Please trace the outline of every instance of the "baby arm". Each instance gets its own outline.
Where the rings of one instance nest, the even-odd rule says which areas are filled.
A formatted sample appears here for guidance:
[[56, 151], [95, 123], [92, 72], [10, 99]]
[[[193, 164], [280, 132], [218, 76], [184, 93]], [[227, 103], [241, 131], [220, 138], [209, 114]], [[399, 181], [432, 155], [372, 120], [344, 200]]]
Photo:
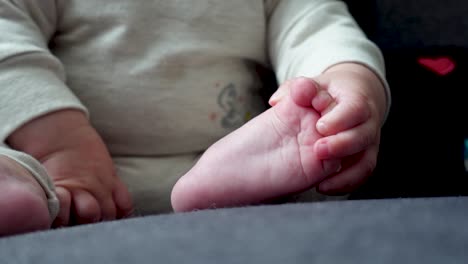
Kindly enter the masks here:
[[383, 57], [378, 47], [367, 38], [349, 13], [344, 2], [325, 0], [308, 1], [292, 0], [280, 2], [271, 8], [269, 19], [269, 53], [278, 78], [280, 82], [299, 76], [306, 76], [314, 79], [321, 91], [310, 103], [321, 115], [316, 125], [317, 131], [324, 137], [316, 142], [313, 149], [322, 160], [341, 159], [342, 165], [340, 172], [328, 178], [317, 186], [320, 192], [330, 194], [352, 191], [374, 170], [380, 138], [380, 127], [390, 104], [390, 92], [385, 84], [384, 63]]
[[60, 202], [60, 211], [54, 223], [57, 226], [95, 222], [101, 220], [108, 220], [127, 215], [131, 212], [132, 206], [129, 193], [124, 185], [115, 174], [112, 161], [106, 148], [100, 137], [82, 112], [74, 110], [61, 110], [37, 118], [16, 130], [7, 140], [11, 147], [29, 154], [42, 163], [56, 186], [56, 192]]

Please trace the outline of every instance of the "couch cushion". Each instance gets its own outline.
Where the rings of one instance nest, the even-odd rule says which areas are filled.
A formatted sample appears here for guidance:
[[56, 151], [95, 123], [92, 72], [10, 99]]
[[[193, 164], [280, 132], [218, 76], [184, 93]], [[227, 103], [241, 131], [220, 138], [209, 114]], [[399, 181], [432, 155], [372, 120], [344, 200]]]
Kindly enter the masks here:
[[357, 263], [361, 264], [372, 263], [468, 263], [466, 248], [468, 241], [468, 209], [468, 197], [462, 198], [438, 198], [327, 202], [304, 204], [295, 204], [201, 211], [181, 214], [154, 216], [70, 228], [0, 239], [0, 263], [32, 264], [120, 263], [217, 263], [264, 263], [268, 264], [301, 263]]

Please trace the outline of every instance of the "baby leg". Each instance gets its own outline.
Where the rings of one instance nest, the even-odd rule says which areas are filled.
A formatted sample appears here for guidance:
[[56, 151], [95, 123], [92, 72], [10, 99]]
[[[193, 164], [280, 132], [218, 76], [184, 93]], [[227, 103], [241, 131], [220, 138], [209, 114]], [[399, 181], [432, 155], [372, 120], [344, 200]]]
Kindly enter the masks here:
[[340, 166], [339, 161], [329, 161], [323, 164], [314, 152], [314, 144], [321, 136], [315, 129], [319, 114], [311, 106], [313, 100], [317, 94], [317, 88], [313, 82], [305, 78], [301, 78], [287, 83], [290, 87], [286, 96], [272, 107], [237, 130], [223, 138], [210, 147], [191, 170], [184, 175], [175, 185], [172, 192], [172, 204], [175, 211], [185, 211], [215, 207], [223, 207], [243, 205], [257, 203], [278, 197], [303, 191], [309, 188], [337, 170]]

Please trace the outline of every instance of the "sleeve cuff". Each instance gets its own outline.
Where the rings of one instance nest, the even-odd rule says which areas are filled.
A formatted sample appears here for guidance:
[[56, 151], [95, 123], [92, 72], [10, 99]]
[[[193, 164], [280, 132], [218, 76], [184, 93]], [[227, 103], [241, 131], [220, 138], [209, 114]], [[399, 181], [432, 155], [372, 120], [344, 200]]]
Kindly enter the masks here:
[[42, 115], [56, 111], [66, 109], [76, 109], [83, 112], [89, 117], [88, 111], [77, 98], [69, 89], [62, 80], [49, 69], [40, 67], [24, 67], [20, 69], [12, 67], [2, 69], [0, 75], [0, 85], [3, 90], [0, 99], [0, 122], [3, 126], [0, 126], [0, 142], [4, 142], [11, 133], [29, 121]]

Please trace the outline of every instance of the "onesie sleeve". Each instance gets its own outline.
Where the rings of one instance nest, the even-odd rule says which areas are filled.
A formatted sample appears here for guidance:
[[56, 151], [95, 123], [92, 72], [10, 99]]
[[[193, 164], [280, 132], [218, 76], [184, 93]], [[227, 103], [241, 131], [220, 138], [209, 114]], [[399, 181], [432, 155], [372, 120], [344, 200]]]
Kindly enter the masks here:
[[366, 37], [349, 12], [344, 2], [333, 0], [266, 0], [265, 5], [268, 22], [268, 30], [269, 56], [276, 73], [278, 82], [282, 82], [293, 77], [302, 76], [314, 77], [335, 64], [346, 62], [360, 63], [375, 72], [382, 82], [385, 88], [387, 103], [387, 115], [390, 107], [390, 90], [385, 75], [385, 67], [383, 55], [378, 47]]
[[0, 142], [4, 142], [7, 137], [18, 128], [32, 119], [51, 112], [63, 109], [77, 109], [88, 114], [86, 109], [65, 84], [65, 74], [63, 66], [60, 62], [48, 49], [49, 42], [55, 34], [56, 26], [58, 22], [56, 0], [0, 0], [0, 128]]

